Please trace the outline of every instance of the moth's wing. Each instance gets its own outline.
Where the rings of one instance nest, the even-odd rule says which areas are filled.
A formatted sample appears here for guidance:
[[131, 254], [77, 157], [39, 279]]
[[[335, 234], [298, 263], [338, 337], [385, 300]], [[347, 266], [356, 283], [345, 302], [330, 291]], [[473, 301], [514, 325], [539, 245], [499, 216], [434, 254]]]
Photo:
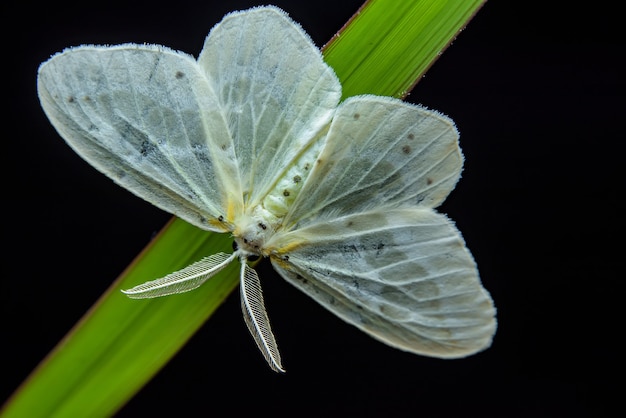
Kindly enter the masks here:
[[215, 93], [200, 67], [192, 57], [163, 47], [127, 44], [114, 47], [85, 46], [67, 50], [54, 56], [39, 67], [38, 92], [43, 109], [58, 132], [77, 153], [96, 168], [132, 192], [159, 207], [201, 228], [222, 231], [227, 229], [217, 218], [233, 219], [233, 212], [241, 211], [241, 188], [233, 144], [223, 112]]
[[226, 120], [233, 137], [242, 177], [244, 193], [248, 195], [248, 207], [259, 203], [308, 144], [320, 138], [327, 128], [341, 95], [341, 86], [332, 69], [325, 64], [319, 51], [305, 32], [281, 10], [275, 7], [261, 7], [229, 14], [210, 32], [198, 60], [219, 98], [220, 106], [226, 110]]
[[316, 220], [365, 211], [375, 208], [412, 206], [437, 207], [454, 187], [460, 175], [463, 160], [458, 144], [458, 132], [450, 119], [436, 112], [392, 98], [367, 95], [350, 97], [339, 106], [331, 124], [326, 144], [315, 165], [284, 222], [286, 229], [300, 227]]
[[427, 207], [414, 207], [371, 212], [346, 216], [287, 233], [280, 233], [270, 241], [272, 264], [285, 279], [341, 318], [391, 346], [415, 353], [442, 358], [451, 358], [467, 356], [488, 347], [496, 328], [495, 310], [491, 297], [481, 284], [475, 264], [457, 228], [444, 216]]

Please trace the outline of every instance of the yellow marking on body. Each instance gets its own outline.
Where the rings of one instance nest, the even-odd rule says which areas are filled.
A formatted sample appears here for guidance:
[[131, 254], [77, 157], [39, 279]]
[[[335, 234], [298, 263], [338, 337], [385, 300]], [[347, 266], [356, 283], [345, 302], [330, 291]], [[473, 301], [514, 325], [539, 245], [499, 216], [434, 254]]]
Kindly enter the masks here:
[[292, 268], [291, 268], [290, 264], [281, 257], [276, 255], [270, 255], [271, 260], [282, 268], [286, 270], [291, 271]]
[[218, 229], [223, 232], [229, 232], [229, 228], [227, 226], [228, 224], [224, 222], [220, 222], [217, 218], [211, 218], [206, 222], [210, 225]]
[[229, 199], [227, 203], [227, 207], [226, 220], [227, 222], [231, 222], [235, 219], [235, 215], [236, 205], [234, 200], [233, 199]]
[[307, 242], [303, 240], [294, 241], [296, 240], [294, 240], [281, 247], [282, 248], [268, 249], [272, 252], [279, 255], [283, 254], [287, 254], [292, 251], [305, 244]]

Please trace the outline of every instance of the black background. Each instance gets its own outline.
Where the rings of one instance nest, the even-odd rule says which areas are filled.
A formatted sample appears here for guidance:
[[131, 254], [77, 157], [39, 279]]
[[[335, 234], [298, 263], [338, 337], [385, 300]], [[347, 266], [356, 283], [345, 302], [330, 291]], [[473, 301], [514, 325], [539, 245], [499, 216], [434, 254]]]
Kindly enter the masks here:
[[[624, 43], [619, 34], [618, 12], [599, 2], [597, 8], [577, 9], [576, 2], [492, 1], [488, 2], [415, 88], [408, 100], [445, 112], [457, 122], [466, 161], [463, 179], [441, 209], [455, 220], [478, 263], [484, 285], [491, 292], [498, 309], [499, 328], [491, 349], [464, 360], [444, 361], [412, 355], [389, 348], [339, 320], [285, 282], [266, 265], [261, 271], [266, 301], [288, 373], [281, 376], [270, 371], [244, 326], [236, 292], [167, 366], [119, 413], [120, 418], [143, 415], [220, 416], [265, 413], [280, 416], [461, 416], [536, 417], [606, 416], [617, 402], [618, 360], [623, 355], [622, 268], [624, 225], [623, 123], [624, 113]], [[4, 85], [2, 175], [4, 189], [3, 270], [0, 292], [1, 313], [0, 402], [4, 400], [63, 336], [170, 217], [122, 189], [86, 164], [66, 146], [46, 119], [36, 97], [36, 71], [39, 63], [66, 47], [84, 44], [157, 43], [198, 55], [207, 32], [226, 12], [264, 3], [253, 1], [177, 1], [171, 2], [47, 2], [29, 6], [3, 5], [5, 51], [2, 61]], [[309, 1], [303, 2], [275, 1], [307, 30], [319, 47], [325, 43], [361, 5], [361, 0]]]

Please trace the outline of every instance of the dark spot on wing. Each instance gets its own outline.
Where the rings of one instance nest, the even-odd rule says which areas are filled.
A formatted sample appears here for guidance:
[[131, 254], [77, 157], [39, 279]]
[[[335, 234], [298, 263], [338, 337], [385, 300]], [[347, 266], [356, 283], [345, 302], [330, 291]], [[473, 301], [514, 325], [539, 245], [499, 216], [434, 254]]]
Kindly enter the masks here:
[[115, 174], [118, 180], [120, 180], [126, 177], [127, 173], [125, 171], [121, 170], [117, 170], [116, 169]]
[[152, 153], [155, 150], [156, 146], [147, 140], [143, 140], [141, 144], [140, 149], [140, 154], [144, 157], [145, 157]]
[[184, 77], [184, 73], [181, 71], [176, 71], [175, 75], [176, 79], [180, 79]]
[[286, 189], [283, 191], [283, 195], [286, 197], [290, 196], [290, 191]]
[[350, 222], [349, 220], [346, 224], [346, 227], [351, 227], [354, 223], [354, 222], [350, 220]]
[[157, 72], [157, 68], [161, 59], [161, 54], [157, 54], [155, 55], [154, 56], [154, 62], [152, 67], [148, 76], [148, 80], [151, 81]]
[[405, 154], [409, 154], [411, 151], [411, 147], [408, 145], [404, 145], [402, 148], [402, 152]]
[[407, 137], [409, 140], [413, 140], [415, 137], [413, 133], [409, 133], [407, 136]]
[[258, 223], [258, 225], [261, 229], [266, 230], [267, 228], [267, 226], [263, 223]]
[[360, 114], [359, 113], [355, 113], [353, 116], [354, 120], [358, 120], [360, 118]]
[[224, 221], [224, 217], [221, 215], [217, 218], [219, 222], [223, 222]]
[[293, 182], [297, 184], [298, 183], [302, 180], [300, 176], [298, 175], [297, 175], [293, 177]]
[[84, 96], [83, 100], [86, 102], [90, 102], [91, 101], [91, 97], [89, 96]]
[[[340, 253], [345, 259], [355, 262], [362, 260], [364, 258], [364, 254], [367, 255], [371, 251], [367, 247], [360, 243], [359, 245], [351, 244], [337, 244], [336, 251]], [[325, 272], [323, 274], [327, 276], [330, 274]]]
[[308, 171], [310, 167], [309, 163], [307, 163], [304, 165], [304, 170], [306, 171], [307, 169]]
[[433, 179], [429, 177], [426, 180], [427, 185], [431, 185], [433, 183]]
[[222, 144], [221, 147], [222, 150], [225, 151], [228, 149], [228, 144]]
[[67, 99], [68, 103], [74, 103], [75, 101], [75, 97], [73, 96], [69, 96]]

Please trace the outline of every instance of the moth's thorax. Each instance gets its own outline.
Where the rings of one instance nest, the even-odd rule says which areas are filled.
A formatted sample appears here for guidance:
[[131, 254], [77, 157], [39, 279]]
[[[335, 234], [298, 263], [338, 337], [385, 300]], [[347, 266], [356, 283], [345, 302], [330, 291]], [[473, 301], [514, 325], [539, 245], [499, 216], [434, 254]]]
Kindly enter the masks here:
[[281, 220], [260, 206], [256, 206], [249, 211], [245, 213], [237, 220], [235, 229], [233, 235], [239, 249], [245, 252], [258, 255], [263, 255], [263, 249], [265, 244], [274, 233]]

